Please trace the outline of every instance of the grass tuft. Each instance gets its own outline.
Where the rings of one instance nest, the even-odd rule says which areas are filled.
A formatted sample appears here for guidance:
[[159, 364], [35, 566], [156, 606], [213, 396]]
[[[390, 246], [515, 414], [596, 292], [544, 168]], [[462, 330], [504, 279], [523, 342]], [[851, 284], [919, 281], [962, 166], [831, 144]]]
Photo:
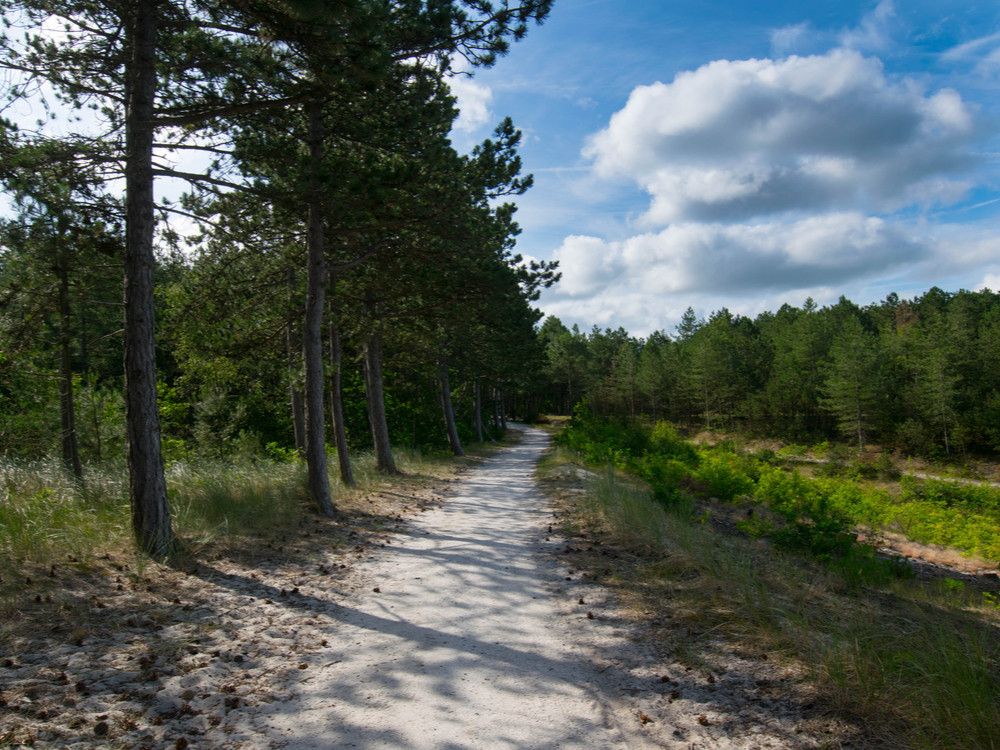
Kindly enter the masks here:
[[254, 534], [290, 525], [308, 499], [305, 466], [300, 462], [245, 461], [241, 462], [187, 462], [174, 464], [167, 473], [168, 492], [175, 532], [195, 545], [207, 543], [218, 537]]
[[0, 463], [0, 550], [8, 573], [20, 563], [47, 564], [57, 557], [82, 556], [107, 545], [118, 546], [128, 535], [128, 505], [126, 484], [120, 468], [115, 466], [89, 471], [86, 485], [78, 485], [57, 461], [41, 461], [25, 462], [7, 459]]

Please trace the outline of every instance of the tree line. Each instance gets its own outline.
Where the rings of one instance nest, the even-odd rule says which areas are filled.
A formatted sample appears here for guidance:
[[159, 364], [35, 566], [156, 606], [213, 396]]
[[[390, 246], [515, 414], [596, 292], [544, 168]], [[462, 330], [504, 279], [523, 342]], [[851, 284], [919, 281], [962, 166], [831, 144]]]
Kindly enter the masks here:
[[836, 304], [819, 308], [810, 298], [801, 308], [787, 305], [753, 319], [722, 309], [701, 320], [690, 307], [672, 336], [662, 331], [640, 339], [621, 329], [568, 330], [557, 318], [547, 318], [539, 331], [547, 356], [548, 398], [556, 412], [569, 413], [582, 401], [597, 415], [632, 420], [643, 417], [665, 419], [694, 428], [742, 431], [796, 441], [844, 440], [861, 447], [871, 442], [913, 455], [947, 457], [969, 452], [1000, 452], [1000, 295], [990, 291], [948, 293], [936, 287], [913, 299], [901, 299], [895, 293], [878, 303], [861, 307], [842, 297]]
[[[327, 469], [327, 443], [336, 444], [342, 478], [351, 483], [350, 449], [370, 443], [383, 471], [393, 473], [392, 441], [429, 442], [430, 408], [436, 409], [450, 448], [460, 454], [462, 431], [482, 437], [482, 412], [515, 390], [541, 356], [533, 326], [541, 316], [530, 304], [557, 277], [553, 264], [524, 264], [513, 251], [518, 230], [508, 198], [531, 187], [517, 153], [520, 134], [508, 119], [468, 155], [458, 154], [447, 139], [457, 113], [446, 79], [460, 60], [472, 68], [490, 65], [549, 12], [552, 0], [290, 0], [286, 1], [132, 0], [121, 4], [73, 0], [0, 0], [5, 23], [0, 62], [11, 85], [8, 99], [59, 103], [33, 128], [0, 119], [0, 181], [15, 210], [0, 229], [0, 451], [36, 457], [58, 447], [68, 469], [84, 482], [82, 459], [124, 455], [128, 466], [132, 524], [140, 548], [159, 558], [169, 554], [173, 543], [163, 453], [225, 451], [237, 445], [294, 445], [307, 460], [310, 496], [321, 513], [334, 514]], [[157, 199], [154, 187], [165, 177], [186, 181], [189, 190], [174, 200]], [[50, 136], [42, 121], [68, 114], [71, 135]], [[455, 420], [454, 393], [468, 402], [464, 423]], [[178, 219], [198, 228], [190, 242], [178, 234]]]

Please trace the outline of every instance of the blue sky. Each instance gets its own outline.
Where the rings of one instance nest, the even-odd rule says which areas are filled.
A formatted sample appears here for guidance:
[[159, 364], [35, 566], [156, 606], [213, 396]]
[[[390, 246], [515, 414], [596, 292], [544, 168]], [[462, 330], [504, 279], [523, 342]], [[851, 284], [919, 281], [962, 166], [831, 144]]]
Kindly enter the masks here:
[[460, 151], [483, 139], [508, 114], [525, 134], [521, 155], [536, 187], [518, 200], [519, 251], [529, 257], [560, 260], [563, 278], [538, 304], [568, 325], [624, 327], [636, 336], [673, 328], [689, 305], [702, 317], [722, 307], [751, 316], [811, 297], [823, 305], [843, 296], [864, 305], [894, 292], [913, 297], [936, 285], [948, 290], [1000, 288], [1000, 9], [996, 2], [925, 0], [671, 3], [658, 0], [556, 0], [551, 15], [493, 67], [453, 84], [463, 113], [452, 138]]

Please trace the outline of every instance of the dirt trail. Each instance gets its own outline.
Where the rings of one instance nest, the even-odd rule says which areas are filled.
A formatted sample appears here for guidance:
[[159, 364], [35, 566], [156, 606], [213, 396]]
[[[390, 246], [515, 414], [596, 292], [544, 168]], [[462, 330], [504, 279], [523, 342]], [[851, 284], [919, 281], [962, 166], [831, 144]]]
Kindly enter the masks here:
[[[835, 728], [811, 709], [812, 698], [793, 694], [796, 676], [778, 664], [743, 655], [724, 645], [698, 669], [658, 656], [643, 624], [616, 604], [608, 590], [577, 570], [568, 543], [551, 532], [552, 512], [532, 476], [548, 439], [541, 431], [525, 428], [523, 441], [462, 476], [431, 509], [380, 533], [381, 547], [369, 543], [323, 552], [324, 535], [303, 533], [317, 553], [289, 559], [264, 555], [252, 566], [221, 559], [191, 575], [160, 569], [158, 586], [135, 587], [121, 575], [88, 599], [91, 629], [38, 628], [0, 655], [0, 746], [15, 747], [246, 750], [344, 748], [416, 750], [500, 749], [601, 750], [654, 747], [716, 750], [829, 747]], [[660, 622], [660, 639], [671, 639]]]
[[378, 558], [358, 572], [372, 585], [362, 598], [328, 611], [330, 640], [337, 648], [317, 655], [309, 664], [310, 678], [302, 683], [291, 701], [269, 705], [261, 717], [274, 738], [288, 737], [297, 748], [620, 748], [637, 746], [623, 732], [602, 689], [600, 676], [584, 657], [552, 595], [559, 571], [537, 553], [550, 514], [533, 483], [533, 469], [546, 440], [542, 433], [528, 429], [523, 442], [467, 476], [442, 507], [422, 515]]

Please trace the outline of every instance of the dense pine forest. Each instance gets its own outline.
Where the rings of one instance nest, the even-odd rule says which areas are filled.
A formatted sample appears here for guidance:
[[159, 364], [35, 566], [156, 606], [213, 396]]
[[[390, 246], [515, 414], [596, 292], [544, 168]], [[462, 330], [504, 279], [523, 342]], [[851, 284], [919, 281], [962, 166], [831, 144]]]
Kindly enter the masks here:
[[936, 288], [908, 301], [895, 295], [862, 308], [846, 299], [821, 309], [810, 299], [800, 308], [787, 305], [752, 319], [721, 309], [702, 321], [689, 308], [673, 336], [661, 332], [639, 340], [623, 330], [569, 330], [556, 318], [545, 319], [539, 334], [547, 354], [548, 397], [555, 410], [567, 414], [582, 400], [595, 415], [633, 420], [639, 417], [669, 420], [691, 428], [741, 432], [799, 442], [838, 441], [861, 447], [871, 442], [907, 455], [941, 458], [1000, 451], [1000, 295], [989, 291], [950, 293]]

